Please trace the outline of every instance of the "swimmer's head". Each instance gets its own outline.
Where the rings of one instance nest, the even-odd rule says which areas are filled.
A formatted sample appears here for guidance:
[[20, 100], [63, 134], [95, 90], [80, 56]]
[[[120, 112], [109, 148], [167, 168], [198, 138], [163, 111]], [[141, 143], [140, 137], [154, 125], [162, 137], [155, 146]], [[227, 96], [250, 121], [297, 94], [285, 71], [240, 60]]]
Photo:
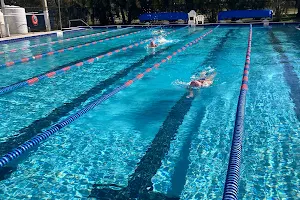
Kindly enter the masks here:
[[150, 46], [152, 47], [156, 47], [156, 45], [154, 41], [152, 39], [150, 42]]
[[191, 87], [197, 87], [195, 88], [201, 87], [203, 87], [201, 86], [205, 83], [201, 81], [192, 81], [190, 84]]

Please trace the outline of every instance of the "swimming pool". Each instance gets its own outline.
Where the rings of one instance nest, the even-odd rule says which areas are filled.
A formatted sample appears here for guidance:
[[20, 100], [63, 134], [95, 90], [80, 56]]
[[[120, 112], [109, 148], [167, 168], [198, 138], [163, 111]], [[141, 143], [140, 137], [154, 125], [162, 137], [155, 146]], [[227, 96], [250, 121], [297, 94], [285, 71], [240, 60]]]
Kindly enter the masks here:
[[[74, 114], [102, 96], [127, 83], [129, 87], [120, 91], [50, 137], [44, 142], [0, 170], [0, 199], [83, 199], [87, 198], [110, 199], [220, 199], [223, 194], [236, 111], [245, 60], [249, 27], [165, 28], [167, 42], [154, 49], [146, 48], [150, 38], [154, 37], [152, 29], [133, 28], [109, 32], [105, 34], [51, 44], [56, 38], [41, 38], [37, 40], [17, 42], [1, 47], [6, 53], [2, 55], [0, 64], [76, 46], [72, 51], [64, 51], [2, 68], [0, 88], [11, 88], [2, 92], [0, 98], [1, 120], [0, 135], [0, 154], [3, 155], [55, 124]], [[270, 28], [253, 27], [252, 47], [245, 120], [245, 130], [243, 147], [239, 199], [295, 199], [300, 198], [299, 133], [300, 106], [299, 83], [300, 70], [299, 62], [300, 50], [299, 45], [300, 33], [297, 29], [287, 26], [278, 26]], [[190, 81], [191, 77], [198, 74], [210, 66], [218, 72], [213, 85], [196, 93], [195, 98], [186, 99], [187, 89], [179, 83]], [[45, 43], [49, 41], [49, 45], [30, 48], [26, 51], [8, 52], [14, 48]], [[187, 47], [184, 51], [178, 52], [179, 49], [210, 31], [214, 30], [194, 44]], [[95, 30], [75, 34], [73, 37], [98, 33], [104, 30]], [[132, 83], [131, 80], [148, 70], [149, 72]], [[17, 87], [15, 85], [23, 82], [27, 83]], [[97, 42], [88, 46], [84, 44]]]

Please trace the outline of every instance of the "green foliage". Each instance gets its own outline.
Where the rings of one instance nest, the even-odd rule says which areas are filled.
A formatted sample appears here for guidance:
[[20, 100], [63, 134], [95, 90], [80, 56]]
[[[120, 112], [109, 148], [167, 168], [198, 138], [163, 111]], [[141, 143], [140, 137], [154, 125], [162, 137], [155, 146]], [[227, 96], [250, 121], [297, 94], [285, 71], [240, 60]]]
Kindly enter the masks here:
[[[61, 3], [64, 22], [67, 23], [67, 19], [81, 18], [92, 24], [111, 24], [115, 23], [117, 17], [123, 24], [127, 24], [131, 23], [132, 19], [137, 19], [140, 14], [150, 12], [166, 12], [164, 11], [172, 12], [179, 11], [188, 12], [193, 9], [202, 14], [205, 15], [210, 22], [215, 22], [218, 12], [224, 10], [260, 9], [269, 8], [274, 10], [276, 18], [280, 20], [284, 12], [289, 8], [295, 6], [299, 9], [297, 15], [300, 19], [300, 0], [60, 0]], [[5, 0], [5, 4], [19, 5], [25, 7], [42, 7], [41, 0]], [[49, 9], [56, 10], [55, 13], [57, 13], [57, 0], [47, 0]]]
[[296, 16], [296, 17], [300, 19], [300, 0], [297, 0], [296, 3], [296, 7], [298, 8], [298, 12]]

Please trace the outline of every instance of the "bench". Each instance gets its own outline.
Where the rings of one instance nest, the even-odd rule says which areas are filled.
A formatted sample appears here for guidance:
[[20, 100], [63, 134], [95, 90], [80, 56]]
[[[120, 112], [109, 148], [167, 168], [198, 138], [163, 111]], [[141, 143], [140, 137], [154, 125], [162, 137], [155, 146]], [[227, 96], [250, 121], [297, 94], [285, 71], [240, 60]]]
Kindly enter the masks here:
[[159, 13], [148, 13], [140, 15], [139, 18], [140, 22], [160, 21], [162, 20], [173, 21], [183, 20], [186, 21], [188, 20], [188, 14], [183, 12], [161, 12]]
[[273, 11], [271, 10], [233, 10], [231, 11], [223, 11], [218, 13], [218, 21], [225, 20], [236, 20], [248, 18], [261, 19], [261, 18], [265, 19], [268, 18], [272, 19], [273, 15]]

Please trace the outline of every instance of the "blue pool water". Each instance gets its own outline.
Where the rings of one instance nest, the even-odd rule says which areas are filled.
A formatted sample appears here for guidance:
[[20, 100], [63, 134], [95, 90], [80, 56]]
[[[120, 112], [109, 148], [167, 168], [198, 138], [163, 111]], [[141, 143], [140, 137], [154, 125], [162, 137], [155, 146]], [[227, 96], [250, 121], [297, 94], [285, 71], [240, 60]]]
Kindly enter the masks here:
[[[222, 199], [236, 111], [247, 46], [249, 27], [237, 27], [227, 28], [219, 27], [200, 41], [161, 65], [127, 88], [116, 94], [52, 136], [41, 144], [4, 168], [0, 170], [0, 199], [127, 199], [121, 194], [126, 193], [133, 199], [189, 199]], [[300, 97], [298, 93], [300, 70], [300, 31], [292, 27], [253, 28], [251, 63], [247, 99], [239, 199], [300, 199], [300, 194], [299, 114]], [[140, 74], [178, 49], [207, 32], [212, 28], [177, 28], [175, 32], [165, 37], [169, 41], [155, 49], [150, 49], [144, 44], [98, 60], [92, 64], [87, 64], [52, 78], [41, 81], [31, 86], [23, 87], [0, 96], [0, 154], [3, 155], [32, 137], [79, 110], [89, 103]], [[153, 30], [133, 28], [94, 37], [84, 38], [66, 43], [50, 45], [12, 54], [5, 54], [0, 60], [4, 62], [21, 58], [118, 35], [141, 30], [139, 33], [47, 57], [2, 69], [0, 87], [4, 87], [68, 65], [72, 62], [84, 60], [153, 37]], [[198, 91], [193, 99], [186, 99], [187, 92], [186, 87], [177, 83], [190, 81], [191, 77], [210, 66], [218, 72], [212, 86]], [[16, 48], [17, 46], [40, 43], [58, 39], [47, 37], [36, 40], [17, 42], [1, 48]], [[97, 29], [75, 33], [78, 35], [97, 33]], [[164, 28], [167, 33], [174, 28]], [[150, 155], [153, 159], [147, 160]]]

